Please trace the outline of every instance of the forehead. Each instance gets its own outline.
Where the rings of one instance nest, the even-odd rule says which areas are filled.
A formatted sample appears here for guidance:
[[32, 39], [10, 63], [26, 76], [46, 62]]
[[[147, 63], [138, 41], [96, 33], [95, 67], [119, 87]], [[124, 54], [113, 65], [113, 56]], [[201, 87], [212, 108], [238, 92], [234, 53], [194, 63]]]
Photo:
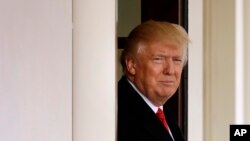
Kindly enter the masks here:
[[144, 49], [145, 53], [150, 54], [158, 54], [156, 53], [163, 54], [169, 54], [178, 55], [182, 55], [183, 51], [183, 47], [182, 47], [179, 45], [173, 42], [153, 42], [153, 43], [146, 45], [145, 45]]

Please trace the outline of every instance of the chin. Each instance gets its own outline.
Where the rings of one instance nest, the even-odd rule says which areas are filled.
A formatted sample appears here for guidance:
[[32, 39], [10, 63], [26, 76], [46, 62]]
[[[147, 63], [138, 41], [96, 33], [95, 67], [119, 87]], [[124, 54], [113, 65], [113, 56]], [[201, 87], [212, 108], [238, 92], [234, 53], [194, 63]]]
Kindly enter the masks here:
[[164, 99], [168, 99], [174, 94], [167, 92], [169, 93], [164, 92], [166, 93], [162, 93], [161, 96], [162, 97], [164, 97]]
[[172, 90], [168, 90], [163, 93], [167, 96], [172, 96], [176, 91], [176, 89]]

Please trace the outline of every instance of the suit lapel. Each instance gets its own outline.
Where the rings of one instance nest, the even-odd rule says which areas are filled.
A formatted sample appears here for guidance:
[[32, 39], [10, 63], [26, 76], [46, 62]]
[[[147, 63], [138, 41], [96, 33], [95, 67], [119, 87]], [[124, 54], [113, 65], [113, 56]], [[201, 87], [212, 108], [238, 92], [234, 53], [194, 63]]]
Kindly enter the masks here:
[[[172, 141], [172, 139], [168, 132], [165, 128], [164, 126], [153, 111], [142, 98], [131, 86], [131, 87], [130, 91], [132, 95], [130, 95], [131, 97], [130, 105], [134, 107], [133, 108], [135, 114], [135, 118], [137, 118], [138, 122], [138, 123], [143, 124], [140, 126], [143, 126], [146, 132], [155, 138], [155, 140], [153, 141]], [[127, 89], [128, 91], [130, 90], [128, 89]]]
[[143, 122], [143, 126], [144, 126], [146, 131], [148, 131], [148, 133], [152, 135], [156, 140], [157, 141], [172, 141], [171, 137], [168, 132], [165, 128], [164, 126], [157, 117], [153, 111], [152, 112], [152, 116], [147, 116], [147, 118], [144, 118]]
[[[118, 96], [119, 100], [118, 105], [119, 103], [120, 110], [124, 110], [125, 111], [124, 115], [120, 113], [120, 117], [126, 117], [127, 120], [128, 118], [130, 122], [126, 123], [130, 125], [132, 124], [137, 128], [141, 130], [137, 130], [136, 131], [140, 132], [140, 134], [148, 135], [148, 137], [152, 137], [154, 141], [172, 141], [172, 139], [168, 132], [163, 125], [156, 115], [152, 110], [146, 103], [142, 98], [132, 87], [128, 82], [124, 76], [120, 81], [119, 89], [119, 92], [118, 92], [120, 96]], [[172, 123], [170, 124], [172, 133], [173, 132], [177, 131], [173, 127], [173, 131], [172, 130]], [[168, 111], [166, 115], [167, 117], [168, 115]], [[169, 120], [172, 122], [172, 120], [168, 119]], [[137, 127], [139, 126], [140, 128]], [[178, 141], [180, 140], [175, 140]]]
[[172, 134], [175, 140], [176, 141], [184, 141], [184, 138], [178, 125], [172, 116], [171, 112], [170, 111], [167, 107], [168, 106], [164, 106], [164, 113], [166, 118]]

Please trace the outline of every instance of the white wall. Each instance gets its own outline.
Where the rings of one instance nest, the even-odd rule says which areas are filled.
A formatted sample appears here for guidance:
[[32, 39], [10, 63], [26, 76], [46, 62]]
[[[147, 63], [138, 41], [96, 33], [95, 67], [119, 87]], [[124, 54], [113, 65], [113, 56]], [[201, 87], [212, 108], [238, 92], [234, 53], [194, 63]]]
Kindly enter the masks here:
[[1, 0], [0, 3], [0, 90], [0, 141], [70, 141], [72, 137], [72, 59], [72, 11], [71, 0], [44, 0], [40, 1], [28, 0]]

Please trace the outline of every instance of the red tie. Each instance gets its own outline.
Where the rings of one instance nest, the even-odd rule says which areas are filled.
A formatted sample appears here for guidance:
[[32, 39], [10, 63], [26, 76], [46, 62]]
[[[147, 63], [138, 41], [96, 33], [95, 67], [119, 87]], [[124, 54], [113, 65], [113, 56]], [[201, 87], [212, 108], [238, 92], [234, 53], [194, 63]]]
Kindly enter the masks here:
[[158, 110], [156, 114], [157, 116], [163, 124], [168, 131], [169, 129], [169, 127], [165, 118], [164, 112], [159, 108], [158, 109]]

